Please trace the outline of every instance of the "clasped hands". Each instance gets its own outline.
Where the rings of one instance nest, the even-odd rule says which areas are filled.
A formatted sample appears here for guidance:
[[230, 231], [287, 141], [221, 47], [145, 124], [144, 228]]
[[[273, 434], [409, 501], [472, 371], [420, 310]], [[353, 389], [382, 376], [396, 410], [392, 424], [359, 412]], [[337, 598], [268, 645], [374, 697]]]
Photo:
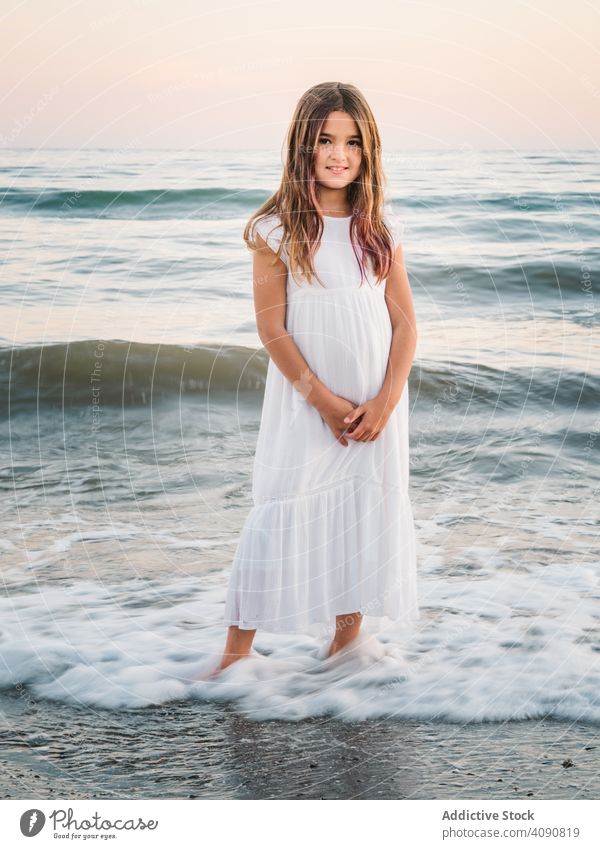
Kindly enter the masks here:
[[331, 429], [336, 439], [344, 446], [348, 445], [347, 439], [359, 442], [366, 442], [376, 440], [385, 426], [393, 410], [393, 404], [378, 396], [358, 405], [340, 396], [334, 395], [320, 411], [322, 417]]

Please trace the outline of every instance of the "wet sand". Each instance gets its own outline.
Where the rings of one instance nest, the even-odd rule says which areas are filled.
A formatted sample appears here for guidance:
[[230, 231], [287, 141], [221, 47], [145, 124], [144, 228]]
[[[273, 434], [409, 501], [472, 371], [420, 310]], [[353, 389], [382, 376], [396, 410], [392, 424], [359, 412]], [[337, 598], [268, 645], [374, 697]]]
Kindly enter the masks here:
[[251, 799], [599, 799], [600, 784], [600, 742], [597, 726], [550, 720], [476, 724], [453, 724], [389, 719], [345, 722], [327, 716], [295, 722], [249, 720], [228, 705], [188, 701], [140, 710], [111, 711], [74, 707], [32, 698], [23, 687], [1, 694], [0, 798], [137, 799], [148, 798]]

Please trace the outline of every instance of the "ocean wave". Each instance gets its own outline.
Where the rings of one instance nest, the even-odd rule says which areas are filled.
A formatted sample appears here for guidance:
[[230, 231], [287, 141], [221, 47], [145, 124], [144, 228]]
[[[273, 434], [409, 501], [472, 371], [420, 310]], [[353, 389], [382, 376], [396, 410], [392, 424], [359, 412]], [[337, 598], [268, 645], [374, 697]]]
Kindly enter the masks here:
[[505, 293], [530, 295], [579, 296], [587, 301], [599, 290], [596, 281], [600, 259], [595, 252], [590, 251], [584, 262], [574, 254], [571, 260], [566, 253], [554, 262], [550, 260], [539, 260], [498, 264], [487, 264], [482, 261], [472, 264], [462, 263], [442, 265], [426, 263], [415, 260], [408, 262], [409, 271], [418, 280], [422, 280], [429, 290], [442, 288], [454, 297], [457, 290], [464, 292], [466, 297], [477, 299], [483, 295], [501, 298]]
[[[105, 407], [152, 404], [181, 396], [216, 393], [253, 395], [260, 402], [264, 389], [269, 358], [266, 350], [240, 346], [210, 345], [185, 346], [108, 340], [87, 340], [0, 350], [0, 413], [4, 415], [40, 406], [73, 408], [98, 404]], [[499, 369], [477, 363], [457, 362], [443, 363], [415, 361], [410, 378], [412, 401], [455, 402], [461, 405], [476, 403], [497, 410], [522, 408], [525, 404], [592, 409], [600, 395], [600, 375], [549, 367]]]
[[[197, 219], [221, 219], [248, 216], [269, 197], [270, 192], [241, 186], [230, 188], [214, 186], [209, 188], [153, 188], [128, 190], [110, 189], [57, 188], [42, 187], [38, 189], [11, 187], [0, 187], [0, 210], [10, 214], [41, 214], [46, 216], [67, 217], [166, 219], [188, 218]], [[540, 191], [518, 194], [477, 191], [461, 193], [433, 192], [415, 196], [392, 196], [389, 201], [396, 207], [410, 210], [445, 209], [452, 208], [453, 212], [516, 211], [520, 213], [557, 212], [566, 208], [587, 210], [593, 216], [600, 201], [600, 192], [563, 191], [559, 196], [553, 191]]]
[[86, 340], [80, 341], [0, 350], [1, 394], [0, 410], [4, 413], [41, 404], [70, 407], [97, 403], [103, 406], [150, 404], [179, 395], [212, 392], [258, 392], [264, 388], [268, 358], [265, 351], [239, 346], [206, 345], [191, 347], [169, 344], [156, 344], [111, 340]]
[[265, 192], [248, 189], [232, 189], [222, 188], [117, 190], [44, 189], [36, 190], [0, 187], [0, 209], [11, 214], [40, 214], [57, 218], [174, 219], [180, 218], [203, 219], [223, 219], [248, 215], [268, 198]]

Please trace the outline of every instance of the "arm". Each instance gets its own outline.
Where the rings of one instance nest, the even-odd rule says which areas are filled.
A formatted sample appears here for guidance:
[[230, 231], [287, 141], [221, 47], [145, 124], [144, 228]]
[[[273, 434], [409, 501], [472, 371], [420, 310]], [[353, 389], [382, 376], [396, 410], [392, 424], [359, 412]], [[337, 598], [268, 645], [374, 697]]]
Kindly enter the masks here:
[[256, 240], [260, 247], [254, 252], [253, 263], [253, 286], [257, 331], [261, 341], [278, 368], [284, 375], [312, 406], [320, 410], [326, 401], [333, 395], [311, 370], [293, 339], [285, 327], [286, 303], [286, 287], [287, 269], [285, 264], [268, 246], [260, 234], [256, 234]]
[[391, 415], [402, 394], [412, 366], [417, 340], [416, 320], [411, 289], [405, 266], [402, 245], [397, 245], [391, 271], [387, 279], [385, 296], [392, 327], [392, 337], [386, 373], [382, 386], [375, 398], [355, 408], [351, 414], [344, 419], [346, 423], [351, 422], [363, 415], [362, 421], [348, 437], [360, 441], [370, 441], [376, 439]]
[[392, 410], [400, 399], [413, 363], [417, 340], [416, 319], [411, 289], [405, 265], [402, 245], [397, 246], [391, 272], [387, 279], [385, 298], [392, 325], [392, 339], [387, 370], [381, 390], [376, 397]]
[[343, 447], [349, 445], [343, 434], [347, 429], [343, 422], [343, 417], [354, 408], [353, 402], [333, 394], [310, 368], [285, 326], [286, 308], [286, 290], [287, 268], [266, 243], [258, 232], [255, 239], [259, 247], [253, 254], [253, 286], [257, 331], [262, 343], [280, 371], [318, 412]]

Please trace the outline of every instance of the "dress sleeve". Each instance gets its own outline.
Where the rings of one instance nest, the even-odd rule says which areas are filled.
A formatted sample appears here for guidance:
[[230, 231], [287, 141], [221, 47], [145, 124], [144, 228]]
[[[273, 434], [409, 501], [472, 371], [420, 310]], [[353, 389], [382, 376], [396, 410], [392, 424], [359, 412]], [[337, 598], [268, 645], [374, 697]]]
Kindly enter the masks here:
[[[271, 249], [276, 253], [283, 237], [283, 227], [278, 216], [272, 215], [269, 217], [257, 220], [254, 224], [254, 231], [259, 233]], [[281, 256], [283, 260], [287, 265], [287, 255], [284, 247]]]

